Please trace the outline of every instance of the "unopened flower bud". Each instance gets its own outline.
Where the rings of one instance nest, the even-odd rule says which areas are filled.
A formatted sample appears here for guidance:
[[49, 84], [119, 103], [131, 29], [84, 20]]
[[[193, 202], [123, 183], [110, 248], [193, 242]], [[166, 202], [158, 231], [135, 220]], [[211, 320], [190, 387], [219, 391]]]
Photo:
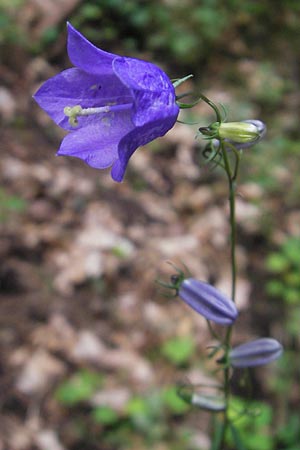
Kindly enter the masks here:
[[193, 393], [191, 400], [191, 404], [205, 410], [213, 412], [220, 412], [225, 410], [226, 406], [225, 401], [223, 396], [217, 396], [205, 394]]
[[256, 340], [242, 344], [230, 350], [229, 354], [229, 358], [230, 364], [234, 367], [238, 368], [242, 368], [258, 366], [267, 364], [281, 356], [283, 349], [281, 344], [276, 340], [272, 338], [261, 338]]
[[266, 125], [262, 121], [258, 120], [245, 120], [240, 122], [222, 123], [219, 128], [218, 132], [220, 138], [224, 139], [228, 142], [233, 145], [238, 149], [244, 149], [252, 146], [257, 143], [262, 139], [266, 132]]
[[[217, 412], [224, 411], [226, 407], [224, 395], [217, 393], [199, 392], [195, 391], [192, 385], [187, 385], [181, 387], [178, 392], [179, 397], [183, 399], [187, 404], [195, 406], [201, 409], [213, 412]], [[206, 389], [210, 389], [212, 388], [206, 385]], [[215, 391], [218, 387], [212, 387]]]
[[198, 313], [203, 316], [208, 320], [210, 320], [218, 324], [228, 326], [232, 324], [238, 316], [238, 312], [234, 302], [223, 294], [221, 292], [211, 285], [192, 278], [184, 280], [180, 286], [178, 293], [182, 300], [186, 303]]
[[234, 142], [239, 143], [245, 143], [252, 142], [258, 138], [259, 134], [258, 128], [254, 124], [250, 123], [240, 122], [226, 122], [220, 124], [218, 131], [219, 137], [223, 139], [227, 139]]

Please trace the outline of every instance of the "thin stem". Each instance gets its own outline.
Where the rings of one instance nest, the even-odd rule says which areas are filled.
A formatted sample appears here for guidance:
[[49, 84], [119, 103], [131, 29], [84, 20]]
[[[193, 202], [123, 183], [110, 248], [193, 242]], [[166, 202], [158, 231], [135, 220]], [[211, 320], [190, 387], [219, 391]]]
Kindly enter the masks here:
[[216, 114], [217, 122], [221, 123], [222, 122], [222, 118], [219, 110], [217, 106], [209, 99], [204, 95], [203, 94], [199, 94], [199, 97], [204, 101], [214, 110], [215, 114]]
[[[225, 171], [227, 176], [229, 191], [230, 221], [230, 236], [231, 270], [231, 298], [235, 303], [236, 287], [236, 276], [237, 272], [236, 261], [236, 227], [235, 204], [236, 179], [238, 174], [239, 160], [239, 156], [237, 152], [235, 154], [235, 168], [232, 170], [227, 152], [224, 144], [221, 140], [221, 148], [224, 164]], [[222, 434], [219, 448], [222, 449], [225, 445], [225, 438], [228, 427], [230, 423], [228, 412], [230, 393], [230, 367], [227, 363], [224, 369], [224, 392], [226, 408], [224, 412]], [[232, 332], [232, 325], [227, 330], [224, 341], [225, 353], [225, 360], [227, 360], [229, 351]]]
[[233, 174], [230, 165], [230, 163], [227, 152], [223, 143], [221, 143], [221, 147], [225, 170], [227, 175], [229, 190], [230, 219], [230, 232], [231, 266], [232, 281], [231, 284], [231, 298], [235, 303], [236, 285], [236, 257], [235, 253], [236, 241], [236, 229], [235, 206], [235, 201], [236, 181], [238, 166], [239, 158], [237, 158]]

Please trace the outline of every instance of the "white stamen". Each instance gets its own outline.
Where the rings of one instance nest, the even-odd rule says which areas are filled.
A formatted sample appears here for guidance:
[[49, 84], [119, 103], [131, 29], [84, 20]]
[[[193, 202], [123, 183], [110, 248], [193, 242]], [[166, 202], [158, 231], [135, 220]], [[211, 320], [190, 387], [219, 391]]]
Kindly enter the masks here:
[[110, 105], [108, 105], [101, 107], [82, 108], [80, 105], [76, 105], [72, 107], [68, 106], [67, 105], [64, 109], [64, 113], [68, 118], [69, 116], [69, 123], [73, 126], [77, 126], [78, 124], [78, 116], [85, 116], [103, 113], [107, 113], [113, 110], [117, 110], [118, 111], [126, 109], [130, 109], [132, 106], [131, 102], [127, 104], [115, 105], [108, 106]]

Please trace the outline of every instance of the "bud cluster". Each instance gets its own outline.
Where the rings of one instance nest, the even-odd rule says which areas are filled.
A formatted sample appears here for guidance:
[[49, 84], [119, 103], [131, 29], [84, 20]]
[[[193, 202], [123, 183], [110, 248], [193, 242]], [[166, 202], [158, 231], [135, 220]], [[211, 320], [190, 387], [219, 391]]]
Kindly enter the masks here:
[[[164, 285], [175, 290], [177, 295], [189, 306], [208, 321], [220, 325], [230, 327], [233, 325], [238, 316], [238, 311], [233, 300], [229, 298], [213, 286], [202, 281], [192, 278], [185, 278], [182, 272], [178, 275], [171, 276], [171, 285]], [[242, 369], [265, 365], [279, 358], [283, 351], [283, 347], [277, 340], [270, 338], [260, 338], [231, 348], [231, 345], [224, 342], [213, 349], [210, 356], [212, 357], [222, 349], [224, 352], [222, 357], [216, 361], [227, 371], [231, 368], [238, 368]], [[194, 388], [191, 386], [186, 388], [181, 388], [178, 392], [181, 398], [191, 405], [215, 413], [227, 410], [225, 392], [221, 386], [216, 387], [219, 392], [211, 393], [194, 391]]]
[[[219, 325], [230, 326], [234, 323], [238, 316], [238, 311], [234, 302], [213, 286], [209, 284], [193, 278], [185, 278], [181, 277], [175, 280], [179, 283], [176, 287], [176, 291], [179, 297], [189, 306], [199, 314], [209, 321], [211, 321]], [[227, 357], [218, 360], [219, 363], [228, 363], [235, 368], [244, 368], [258, 366], [266, 364], [280, 357], [283, 350], [282, 346], [277, 340], [270, 338], [261, 338], [238, 346], [229, 350]]]

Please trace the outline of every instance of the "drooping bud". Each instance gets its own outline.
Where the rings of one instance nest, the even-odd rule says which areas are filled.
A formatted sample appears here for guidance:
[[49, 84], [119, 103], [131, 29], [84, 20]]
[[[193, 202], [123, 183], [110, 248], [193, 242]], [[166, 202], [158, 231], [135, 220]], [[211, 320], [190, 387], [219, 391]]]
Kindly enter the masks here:
[[178, 293], [179, 297], [199, 314], [203, 316], [208, 320], [210, 320], [218, 324], [228, 326], [232, 324], [236, 319], [238, 315], [237, 309], [233, 301], [227, 297], [214, 287], [207, 283], [191, 278], [184, 280], [180, 286]]
[[213, 391], [215, 392], [201, 392], [195, 391], [193, 385], [185, 385], [178, 390], [178, 394], [184, 401], [190, 405], [192, 405], [204, 410], [212, 412], [220, 412], [226, 410], [226, 405], [224, 395], [220, 393], [215, 391], [221, 389], [214, 386], [203, 386], [203, 389], [207, 391]]
[[220, 395], [218, 396], [197, 393], [193, 393], [191, 400], [191, 404], [205, 410], [213, 412], [220, 412], [225, 410], [226, 408], [224, 397]]
[[232, 366], [238, 368], [242, 368], [258, 366], [267, 364], [281, 356], [283, 349], [282, 345], [276, 340], [272, 338], [261, 338], [253, 341], [242, 344], [230, 350], [229, 355], [229, 361]]

